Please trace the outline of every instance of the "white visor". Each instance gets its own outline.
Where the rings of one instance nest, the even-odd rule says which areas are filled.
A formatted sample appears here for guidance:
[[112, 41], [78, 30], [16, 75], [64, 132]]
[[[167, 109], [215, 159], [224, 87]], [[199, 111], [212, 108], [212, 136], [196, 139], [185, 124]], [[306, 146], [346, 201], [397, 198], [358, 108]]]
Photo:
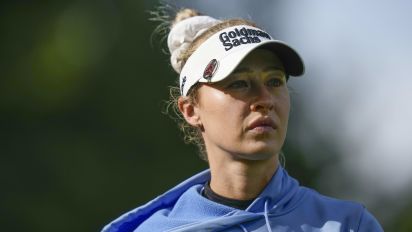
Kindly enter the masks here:
[[304, 64], [298, 53], [284, 42], [278, 40], [274, 40], [268, 33], [258, 28], [246, 25], [238, 25], [232, 27], [226, 28], [214, 34], [199, 46], [193, 54], [189, 58], [185, 64], [180, 74], [180, 90], [182, 96], [186, 96], [193, 85], [199, 82], [217, 82], [223, 80], [231, 74], [239, 64], [249, 53], [258, 48], [263, 48], [274, 52], [282, 62], [285, 69], [286, 74], [292, 76], [301, 76], [304, 72]]

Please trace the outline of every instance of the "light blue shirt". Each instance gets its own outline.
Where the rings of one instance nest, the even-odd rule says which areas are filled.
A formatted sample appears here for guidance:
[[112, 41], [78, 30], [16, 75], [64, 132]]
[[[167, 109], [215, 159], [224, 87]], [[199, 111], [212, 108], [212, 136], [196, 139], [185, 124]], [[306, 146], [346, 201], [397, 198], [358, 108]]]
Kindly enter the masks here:
[[190, 178], [144, 205], [124, 214], [106, 226], [101, 232], [150, 232], [165, 231], [174, 232], [193, 231], [270, 232], [382, 232], [383, 230], [375, 218], [367, 211], [363, 205], [354, 202], [340, 200], [324, 196], [311, 189], [300, 186], [298, 182], [287, 174], [286, 170], [279, 166], [277, 171], [263, 191], [251, 204], [246, 210], [237, 209], [211, 201], [201, 195], [202, 187], [210, 178], [210, 171], [206, 170]]

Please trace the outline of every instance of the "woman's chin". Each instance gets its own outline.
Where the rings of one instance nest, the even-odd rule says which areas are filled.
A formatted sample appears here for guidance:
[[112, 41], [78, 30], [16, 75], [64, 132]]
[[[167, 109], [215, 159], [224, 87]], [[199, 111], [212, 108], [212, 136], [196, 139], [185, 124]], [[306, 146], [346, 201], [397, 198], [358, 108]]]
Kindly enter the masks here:
[[238, 152], [235, 154], [236, 158], [248, 160], [267, 160], [271, 159], [276, 156], [277, 156], [280, 151], [280, 149], [276, 149], [272, 147], [265, 146], [261, 146], [259, 147], [255, 147], [252, 149], [248, 149], [247, 151], [239, 152]]

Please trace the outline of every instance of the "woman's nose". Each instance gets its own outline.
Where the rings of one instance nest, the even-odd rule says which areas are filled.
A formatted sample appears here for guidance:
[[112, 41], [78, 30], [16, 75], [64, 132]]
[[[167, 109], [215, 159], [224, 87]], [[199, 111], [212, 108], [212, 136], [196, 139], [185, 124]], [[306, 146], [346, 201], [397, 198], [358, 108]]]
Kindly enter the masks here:
[[255, 93], [253, 94], [252, 101], [250, 107], [252, 111], [262, 111], [267, 113], [274, 109], [274, 102], [273, 95], [270, 91], [264, 84], [256, 86], [255, 87], [253, 91]]

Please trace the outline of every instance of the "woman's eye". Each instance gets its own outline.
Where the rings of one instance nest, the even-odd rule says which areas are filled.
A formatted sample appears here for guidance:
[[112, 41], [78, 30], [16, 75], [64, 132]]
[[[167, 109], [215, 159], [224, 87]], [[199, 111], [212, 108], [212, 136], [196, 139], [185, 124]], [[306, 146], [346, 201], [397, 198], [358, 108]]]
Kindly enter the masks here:
[[283, 79], [277, 78], [273, 78], [269, 80], [267, 84], [268, 86], [277, 87], [282, 86], [284, 83]]
[[244, 88], [248, 87], [248, 82], [244, 80], [237, 80], [232, 82], [228, 85], [228, 87], [226, 88], [235, 89]]

